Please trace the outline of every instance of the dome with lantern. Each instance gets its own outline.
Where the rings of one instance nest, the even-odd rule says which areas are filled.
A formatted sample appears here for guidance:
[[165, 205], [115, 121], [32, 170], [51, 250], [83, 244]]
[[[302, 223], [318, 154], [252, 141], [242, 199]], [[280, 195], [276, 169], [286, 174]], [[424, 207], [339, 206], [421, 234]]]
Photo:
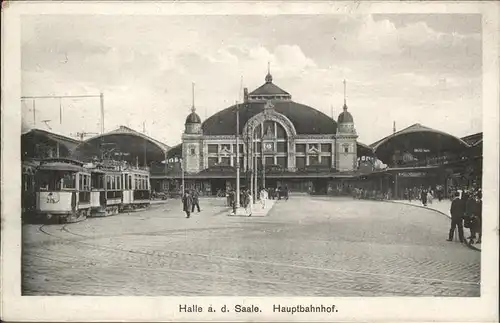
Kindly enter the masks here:
[[187, 117], [185, 123], [185, 131], [184, 133], [188, 135], [198, 135], [202, 134], [202, 124], [200, 116], [196, 113], [194, 94], [194, 84], [195, 86], [194, 82], [192, 85], [192, 103], [191, 112]]
[[245, 87], [244, 102], [238, 105], [233, 105], [213, 115], [203, 122], [202, 127], [204, 135], [232, 135], [236, 126], [236, 120], [235, 116], [238, 110], [240, 111], [239, 116], [239, 127], [240, 134], [248, 120], [265, 110], [267, 102], [272, 102], [273, 109], [277, 112], [287, 117], [291, 121], [298, 135], [313, 134], [313, 135], [324, 134], [335, 134], [337, 129], [337, 123], [331, 117], [312, 107], [299, 103], [293, 101], [290, 93], [277, 86], [273, 81], [273, 77], [268, 68], [268, 72], [265, 78], [265, 83], [249, 93]]
[[188, 115], [186, 119], [185, 124], [201, 124], [201, 119], [197, 113], [196, 112], [194, 108], [192, 108], [192, 112]]
[[356, 134], [356, 131], [354, 125], [354, 121], [352, 116], [350, 112], [348, 112], [347, 102], [346, 97], [346, 83], [344, 79], [344, 99], [343, 112], [340, 113], [337, 120], [338, 128], [338, 133], [341, 134]]

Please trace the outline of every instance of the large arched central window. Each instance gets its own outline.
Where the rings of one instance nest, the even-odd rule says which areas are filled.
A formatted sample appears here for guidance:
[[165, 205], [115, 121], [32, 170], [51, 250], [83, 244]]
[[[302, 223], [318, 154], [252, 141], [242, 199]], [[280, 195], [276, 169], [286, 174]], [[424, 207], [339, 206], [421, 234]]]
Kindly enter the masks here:
[[288, 152], [287, 146], [287, 134], [285, 128], [279, 123], [275, 121], [266, 120], [254, 128], [253, 136], [257, 154], [257, 162], [259, 166], [264, 162], [264, 166], [277, 165], [284, 169], [288, 168], [288, 160], [287, 156]]

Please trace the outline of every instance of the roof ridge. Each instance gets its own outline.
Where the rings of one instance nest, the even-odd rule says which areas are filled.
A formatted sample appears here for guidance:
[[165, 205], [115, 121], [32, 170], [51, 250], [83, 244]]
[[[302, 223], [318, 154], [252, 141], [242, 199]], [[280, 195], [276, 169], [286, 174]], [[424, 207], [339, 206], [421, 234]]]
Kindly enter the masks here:
[[67, 140], [76, 143], [81, 143], [81, 141], [77, 139], [61, 134], [54, 132], [48, 131], [43, 129], [35, 128], [30, 129], [30, 130], [23, 133], [22, 134], [22, 135], [27, 134], [34, 131], [37, 131], [46, 133], [60, 138], [61, 139]]
[[284, 90], [280, 87], [273, 83], [265, 83], [260, 86], [252, 91], [247, 95], [255, 95], [255, 94], [259, 95], [263, 95], [264, 94], [257, 93], [255, 93], [264, 88], [273, 88], [276, 90], [280, 91], [280, 93], [266, 93], [269, 94], [281, 94], [290, 95], [290, 93]]
[[121, 133], [120, 130], [121, 129], [125, 129], [130, 132], [134, 134], [139, 135], [145, 137], [150, 140], [162, 146], [168, 150], [171, 148], [170, 146], [148, 135], [138, 131], [134, 129], [124, 125], [120, 125], [119, 127], [107, 133]]
[[370, 147], [374, 148], [378, 148], [378, 147], [381, 143], [406, 132], [412, 131], [413, 130], [428, 131], [436, 133], [443, 134], [453, 137], [465, 144], [467, 146], [471, 146], [461, 138], [443, 131], [425, 126], [419, 123], [416, 123], [412, 125], [401, 130], [391, 134], [371, 144]]

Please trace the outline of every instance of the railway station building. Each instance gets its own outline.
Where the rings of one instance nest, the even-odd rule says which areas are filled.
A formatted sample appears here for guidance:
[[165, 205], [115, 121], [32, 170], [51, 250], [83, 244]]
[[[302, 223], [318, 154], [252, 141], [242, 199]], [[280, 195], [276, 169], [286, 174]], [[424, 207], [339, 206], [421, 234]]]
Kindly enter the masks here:
[[[194, 106], [186, 119], [182, 142], [168, 151], [168, 166], [161, 165], [151, 168], [152, 186], [162, 190], [180, 190], [182, 177], [187, 187], [195, 188], [203, 194], [208, 195], [234, 188], [236, 175], [236, 149], [239, 149], [240, 180], [243, 186], [247, 186], [253, 169], [258, 173], [258, 185], [269, 187], [287, 186], [291, 191], [318, 194], [345, 194], [354, 187], [363, 187], [391, 193], [392, 197], [399, 198], [406, 187], [434, 187], [439, 184], [447, 188], [465, 185], [480, 185], [482, 165], [482, 133], [460, 138], [420, 124], [416, 124], [391, 134], [369, 145], [358, 142], [354, 119], [344, 99], [343, 111], [335, 120], [312, 107], [292, 101], [292, 95], [274, 83], [272, 75], [267, 73], [264, 84], [251, 92], [244, 90], [244, 102], [227, 108], [202, 121]], [[239, 135], [239, 148], [236, 147], [236, 130]]]
[[[267, 73], [264, 84], [251, 92], [244, 90], [244, 100], [241, 104], [228, 107], [202, 121], [194, 106], [187, 116], [180, 144], [171, 147], [145, 134], [124, 126], [86, 140], [78, 140], [35, 128], [23, 134], [21, 141], [23, 168], [23, 179], [31, 179], [39, 159], [51, 157], [66, 157], [88, 162], [98, 159], [114, 159], [141, 168], [149, 168], [152, 187], [154, 191], [180, 192], [183, 179], [187, 188], [195, 188], [205, 195], [212, 195], [236, 187], [236, 150], [239, 149], [240, 180], [242, 186], [247, 186], [252, 174], [258, 173], [258, 186], [272, 187], [287, 186], [293, 192], [307, 192], [313, 194], [347, 194], [354, 187], [390, 192], [392, 197], [401, 198], [405, 188], [442, 185], [446, 191], [452, 187], [481, 185], [482, 177], [482, 132], [461, 138], [420, 124], [416, 124], [391, 134], [369, 145], [359, 142], [353, 116], [344, 99], [343, 110], [336, 120], [309, 106], [292, 100], [292, 95], [274, 83], [272, 75]], [[236, 146], [236, 131], [239, 136], [239, 147]]]
[[[251, 92], [244, 88], [244, 102], [229, 107], [213, 115], [203, 122], [193, 106], [191, 113], [187, 116], [181, 144], [175, 147], [168, 153], [169, 157], [182, 161], [183, 173], [181, 167], [172, 167], [168, 173], [161, 174], [162, 169], [152, 172], [152, 180], [165, 180], [177, 189], [179, 179], [183, 175], [186, 182], [186, 187], [194, 187], [205, 194], [211, 195], [232, 188], [235, 184], [237, 159], [235, 150], [239, 149], [239, 161], [242, 185], [248, 185], [252, 170], [258, 171], [258, 185], [268, 187], [287, 186], [290, 190], [325, 194], [344, 184], [343, 179], [351, 178], [356, 172], [358, 154], [372, 150], [368, 146], [358, 143], [354, 120], [345, 101], [337, 121], [312, 107], [292, 101], [292, 95], [274, 83], [272, 75], [268, 73], [265, 78], [265, 83]], [[236, 146], [236, 131], [239, 136], [239, 147]]]

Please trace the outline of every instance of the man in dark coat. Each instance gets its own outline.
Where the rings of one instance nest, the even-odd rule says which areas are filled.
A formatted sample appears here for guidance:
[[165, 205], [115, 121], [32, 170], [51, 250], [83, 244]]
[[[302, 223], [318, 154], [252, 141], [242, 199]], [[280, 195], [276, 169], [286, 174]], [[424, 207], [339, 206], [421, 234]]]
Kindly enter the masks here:
[[200, 212], [199, 199], [199, 192], [198, 194], [197, 190], [193, 190], [192, 193], [192, 207], [191, 211], [193, 214], [196, 206], [197, 209], [198, 214]]
[[449, 232], [449, 236], [447, 241], [452, 241], [454, 235], [455, 227], [458, 227], [458, 232], [460, 243], [465, 241], [464, 237], [463, 226], [463, 218], [465, 211], [464, 201], [460, 197], [459, 191], [457, 192], [452, 202], [450, 210], [451, 218], [451, 227]]
[[189, 191], [186, 191], [182, 199], [183, 206], [183, 210], [186, 214], [186, 218], [190, 218], [191, 208], [192, 210], [193, 205], [193, 201], [191, 196], [189, 193]]
[[479, 192], [474, 193], [469, 199], [471, 206], [472, 210], [469, 212], [471, 213], [470, 230], [471, 236], [469, 237], [471, 245], [476, 238], [476, 234], [480, 235], [475, 243], [481, 243], [482, 235], [481, 231], [482, 221], [482, 201], [480, 200], [480, 196]]
[[427, 206], [427, 191], [423, 189], [421, 191], [421, 201], [423, 205], [423, 206]]
[[476, 243], [481, 244], [482, 236], [482, 195], [481, 191], [478, 191], [477, 196], [477, 202], [476, 206], [477, 206], [476, 210], [477, 224], [476, 231], [478, 234], [478, 239], [476, 242]]

